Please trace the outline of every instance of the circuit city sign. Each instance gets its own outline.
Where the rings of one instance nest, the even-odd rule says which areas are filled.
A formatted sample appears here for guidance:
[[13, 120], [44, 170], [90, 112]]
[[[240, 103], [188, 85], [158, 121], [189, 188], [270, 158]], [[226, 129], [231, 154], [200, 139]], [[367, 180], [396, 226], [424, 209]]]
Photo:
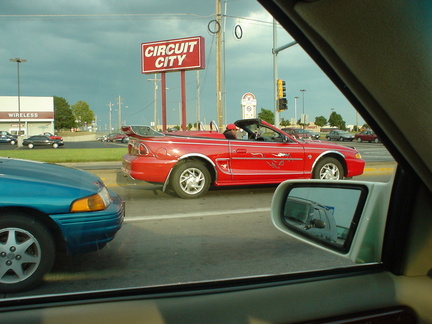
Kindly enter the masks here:
[[186, 70], [201, 69], [205, 69], [205, 46], [203, 37], [198, 36], [189, 38], [177, 39], [146, 43], [141, 43], [142, 71], [143, 74], [164, 72]]

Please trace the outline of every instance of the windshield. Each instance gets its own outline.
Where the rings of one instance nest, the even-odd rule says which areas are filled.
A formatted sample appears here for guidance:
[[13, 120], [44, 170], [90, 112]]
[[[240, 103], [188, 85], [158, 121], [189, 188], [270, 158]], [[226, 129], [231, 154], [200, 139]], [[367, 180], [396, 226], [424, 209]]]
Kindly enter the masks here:
[[[326, 176], [313, 169], [320, 154], [335, 150], [335, 140], [327, 137], [332, 129], [346, 129], [352, 135], [367, 125], [346, 99], [296, 42], [274, 56], [271, 49], [293, 43], [293, 38], [279, 25], [273, 26], [273, 19], [257, 2], [245, 0], [233, 1], [218, 14], [212, 0], [198, 6], [196, 1], [70, 1], [22, 0], [1, 2], [0, 22], [3, 48], [0, 106], [0, 128], [18, 137], [16, 141], [0, 144], [3, 156], [53, 163], [82, 170], [99, 176], [112, 194], [103, 198], [75, 187], [70, 203], [60, 211], [37, 212], [27, 217], [44, 216], [36, 222], [53, 219], [42, 227], [48, 232], [49, 240], [38, 245], [43, 249], [48, 244], [53, 266], [43, 277], [41, 284], [24, 291], [4, 291], [3, 299], [30, 296], [220, 280], [351, 266], [352, 262], [305, 245], [296, 245], [295, 249], [305, 253], [294, 253], [292, 240], [275, 230], [270, 220], [270, 203], [277, 184], [288, 178], [308, 178]], [[321, 142], [305, 144], [257, 123], [238, 125], [236, 141], [222, 137], [196, 139], [200, 143], [190, 143], [184, 138], [175, 142], [175, 136], [163, 136], [170, 130], [199, 131], [200, 124], [211, 130], [210, 121], [215, 120], [221, 135], [230, 123], [246, 119], [263, 120], [280, 129], [286, 127], [299, 128], [298, 133], [318, 132]], [[32, 199], [34, 209], [51, 203], [57, 207], [67, 199], [63, 187], [33, 190], [26, 202]], [[355, 144], [364, 159], [375, 162], [394, 162], [381, 143], [364, 142]], [[84, 242], [84, 237], [107, 219], [109, 208], [103, 213], [91, 208], [104, 208], [118, 206], [117, 214], [125, 213], [112, 225], [106, 225], [103, 232], [87, 237], [91, 242]], [[62, 139], [50, 140], [48, 145], [25, 142], [28, 137], [45, 133], [58, 134]], [[63, 227], [84, 211], [100, 217], [89, 225], [87, 216], [73, 228], [67, 230]], [[77, 246], [98, 242], [96, 250], [79, 254]], [[129, 130], [150, 140], [145, 143], [128, 137], [128, 126], [132, 126]], [[333, 163], [336, 175], [344, 178], [344, 163]], [[72, 201], [80, 202], [79, 207], [85, 208], [71, 218]], [[285, 92], [275, 96], [278, 79], [285, 82]], [[388, 181], [390, 174], [376, 176], [379, 181]], [[354, 145], [340, 141], [344, 152]], [[189, 197], [206, 189], [206, 194], [195, 199]], [[7, 242], [5, 235], [0, 227], [0, 242]], [[64, 240], [72, 231], [76, 234], [73, 240]], [[275, 58], [278, 62], [275, 76], [273, 63]], [[273, 33], [277, 33], [277, 44], [273, 43]], [[352, 160], [360, 158], [350, 151]], [[19, 226], [15, 223], [2, 229]], [[49, 197], [43, 204], [37, 201]]]

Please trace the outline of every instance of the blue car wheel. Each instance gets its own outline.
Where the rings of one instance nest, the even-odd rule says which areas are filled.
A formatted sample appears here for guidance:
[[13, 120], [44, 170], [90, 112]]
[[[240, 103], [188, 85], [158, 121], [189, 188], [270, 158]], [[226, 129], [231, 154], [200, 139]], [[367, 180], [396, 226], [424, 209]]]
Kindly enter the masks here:
[[53, 265], [55, 257], [55, 245], [51, 234], [43, 224], [33, 218], [21, 213], [10, 213], [6, 215], [0, 215], [0, 292], [16, 292], [26, 290], [35, 287], [41, 282], [44, 275], [50, 271]]

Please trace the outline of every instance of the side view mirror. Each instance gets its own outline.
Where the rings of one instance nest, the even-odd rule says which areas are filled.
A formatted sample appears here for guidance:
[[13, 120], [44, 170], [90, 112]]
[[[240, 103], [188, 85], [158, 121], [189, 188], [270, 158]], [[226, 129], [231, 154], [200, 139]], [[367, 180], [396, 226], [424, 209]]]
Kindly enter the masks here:
[[385, 223], [391, 191], [391, 183], [381, 183], [350, 181], [294, 180], [288, 180], [279, 185], [273, 197], [271, 209], [271, 215], [273, 223], [279, 230], [293, 237], [330, 252], [348, 258], [357, 263], [372, 262], [380, 261], [380, 254]]

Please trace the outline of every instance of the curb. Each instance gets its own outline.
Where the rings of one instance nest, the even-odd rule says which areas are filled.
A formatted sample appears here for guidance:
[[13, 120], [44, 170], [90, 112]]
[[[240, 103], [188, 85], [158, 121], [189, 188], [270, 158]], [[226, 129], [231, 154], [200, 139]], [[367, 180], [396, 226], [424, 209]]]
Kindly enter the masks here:
[[369, 162], [371, 163], [366, 163], [364, 170], [363, 175], [386, 174], [391, 174], [395, 172], [397, 166], [397, 162]]

